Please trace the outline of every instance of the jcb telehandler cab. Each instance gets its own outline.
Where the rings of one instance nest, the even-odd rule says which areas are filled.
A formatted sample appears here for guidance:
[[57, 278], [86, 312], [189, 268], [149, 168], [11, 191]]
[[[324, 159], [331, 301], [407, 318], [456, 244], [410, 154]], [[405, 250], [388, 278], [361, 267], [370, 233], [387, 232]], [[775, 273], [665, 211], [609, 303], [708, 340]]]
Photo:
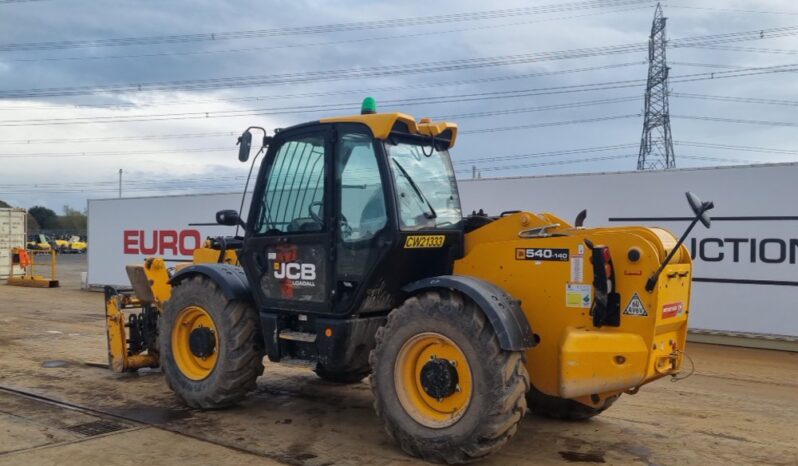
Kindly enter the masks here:
[[[135, 293], [106, 289], [111, 365], [117, 372], [161, 364], [170, 388], [190, 407], [213, 408], [231, 405], [255, 388], [265, 354], [271, 361], [310, 366], [323, 379], [344, 383], [358, 382], [370, 373], [376, 409], [388, 432], [406, 452], [431, 460], [455, 463], [481, 458], [500, 448], [514, 433], [527, 407], [539, 413], [562, 418], [586, 418], [602, 412], [623, 393], [678, 370], [684, 353], [692, 269], [688, 252], [669, 232], [654, 228], [633, 227], [588, 229], [572, 226], [554, 215], [519, 212], [497, 217], [463, 216], [449, 152], [457, 137], [456, 124], [420, 120], [401, 113], [374, 113], [367, 99], [361, 115], [325, 119], [288, 128], [262, 140], [266, 149], [247, 214], [242, 220], [234, 209], [217, 213], [217, 223], [243, 228], [243, 235], [212, 239], [195, 253], [194, 263], [170, 273], [160, 257], [127, 268]], [[252, 136], [249, 129], [240, 139], [242, 161], [248, 158]], [[698, 219], [712, 204], [693, 200]], [[123, 308], [142, 308], [126, 318]]]

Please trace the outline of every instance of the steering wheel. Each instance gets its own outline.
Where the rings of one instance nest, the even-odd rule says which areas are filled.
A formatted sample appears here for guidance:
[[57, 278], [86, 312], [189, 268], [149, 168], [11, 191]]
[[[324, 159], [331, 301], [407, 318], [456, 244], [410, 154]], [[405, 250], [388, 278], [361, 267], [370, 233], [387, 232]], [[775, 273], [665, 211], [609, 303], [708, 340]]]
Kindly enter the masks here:
[[347, 219], [343, 213], [340, 213], [339, 226], [341, 234], [344, 239], [351, 237], [353, 230]]
[[[322, 225], [325, 224], [321, 216], [323, 215], [323, 205], [324, 205], [323, 201], [315, 201], [310, 203], [308, 207], [308, 213], [311, 218], [312, 219]], [[318, 215], [313, 209], [318, 205]]]

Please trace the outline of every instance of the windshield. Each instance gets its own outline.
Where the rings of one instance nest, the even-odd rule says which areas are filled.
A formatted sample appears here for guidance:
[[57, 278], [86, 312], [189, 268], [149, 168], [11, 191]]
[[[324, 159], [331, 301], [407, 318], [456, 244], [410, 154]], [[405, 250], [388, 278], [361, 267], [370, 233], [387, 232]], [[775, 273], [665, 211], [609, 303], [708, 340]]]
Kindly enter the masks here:
[[462, 217], [459, 197], [448, 151], [436, 151], [432, 147], [401, 142], [397, 144], [385, 143], [396, 188], [400, 225], [401, 230], [418, 230], [422, 229], [455, 227], [460, 223]]

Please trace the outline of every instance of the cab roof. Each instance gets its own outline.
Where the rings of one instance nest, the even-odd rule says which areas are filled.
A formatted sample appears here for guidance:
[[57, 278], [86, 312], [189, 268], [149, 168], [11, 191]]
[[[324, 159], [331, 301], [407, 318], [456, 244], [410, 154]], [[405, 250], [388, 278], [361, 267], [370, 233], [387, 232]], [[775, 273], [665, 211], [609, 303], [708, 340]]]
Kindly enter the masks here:
[[412, 116], [398, 112], [391, 113], [377, 113], [325, 118], [318, 121], [322, 123], [362, 123], [370, 128], [375, 138], [380, 139], [387, 139], [392, 132], [405, 133], [413, 135], [419, 135], [448, 140], [448, 149], [454, 146], [458, 130], [457, 124], [450, 122], [433, 122], [426, 117], [417, 122]]

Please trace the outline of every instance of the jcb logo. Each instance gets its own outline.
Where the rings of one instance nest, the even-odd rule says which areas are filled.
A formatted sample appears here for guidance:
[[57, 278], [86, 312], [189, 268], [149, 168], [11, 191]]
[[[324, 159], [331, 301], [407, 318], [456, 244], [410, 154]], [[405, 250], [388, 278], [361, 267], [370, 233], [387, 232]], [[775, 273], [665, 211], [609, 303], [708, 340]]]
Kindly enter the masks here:
[[274, 277], [278, 279], [303, 280], [312, 281], [316, 279], [316, 268], [315, 264], [301, 263], [292, 262], [288, 263], [282, 263], [274, 262]]

